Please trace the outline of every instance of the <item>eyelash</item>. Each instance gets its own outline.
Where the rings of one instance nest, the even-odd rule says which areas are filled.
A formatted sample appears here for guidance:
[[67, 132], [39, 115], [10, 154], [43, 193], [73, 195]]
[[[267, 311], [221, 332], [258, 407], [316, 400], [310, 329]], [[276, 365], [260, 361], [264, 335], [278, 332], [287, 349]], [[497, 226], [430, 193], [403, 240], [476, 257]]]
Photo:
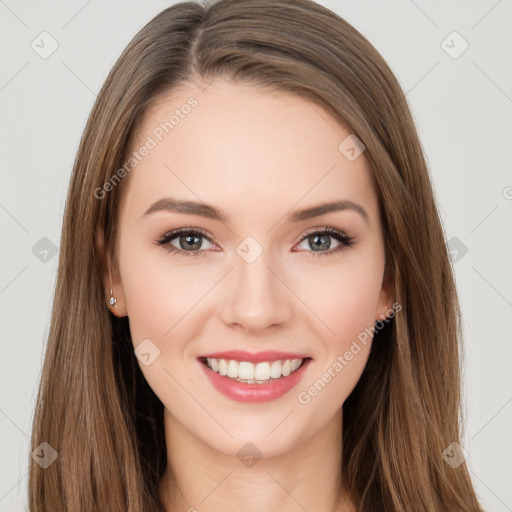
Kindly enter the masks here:
[[[187, 256], [197, 257], [206, 255], [206, 250], [192, 251], [185, 251], [170, 245], [170, 242], [179, 235], [184, 234], [189, 234], [198, 235], [206, 239], [211, 243], [214, 243], [208, 233], [200, 228], [184, 227], [165, 234], [155, 242], [157, 246], [166, 247], [167, 251], [179, 256]], [[326, 228], [310, 230], [303, 235], [299, 242], [300, 243], [313, 234], [322, 235], [328, 235], [340, 242], [340, 244], [336, 249], [328, 251], [305, 251], [312, 252], [312, 256], [324, 256], [336, 254], [349, 248], [355, 244], [354, 237], [347, 236], [342, 232], [334, 228], [326, 227]]]

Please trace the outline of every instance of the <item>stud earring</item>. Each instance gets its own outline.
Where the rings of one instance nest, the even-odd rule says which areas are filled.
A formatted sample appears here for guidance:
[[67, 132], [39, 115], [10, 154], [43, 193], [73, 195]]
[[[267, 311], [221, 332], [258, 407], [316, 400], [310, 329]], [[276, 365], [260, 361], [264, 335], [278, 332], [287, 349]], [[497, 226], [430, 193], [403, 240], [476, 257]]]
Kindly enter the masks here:
[[116, 307], [117, 309], [117, 300], [113, 295], [112, 282], [110, 268], [110, 264], [108, 264], [109, 273], [110, 283], [110, 297], [106, 302], [108, 306], [115, 309]]
[[387, 319], [388, 318], [387, 314], [386, 314], [388, 310], [389, 310], [387, 304], [386, 307], [386, 311], [383, 313], [379, 314], [380, 318], [383, 320]]

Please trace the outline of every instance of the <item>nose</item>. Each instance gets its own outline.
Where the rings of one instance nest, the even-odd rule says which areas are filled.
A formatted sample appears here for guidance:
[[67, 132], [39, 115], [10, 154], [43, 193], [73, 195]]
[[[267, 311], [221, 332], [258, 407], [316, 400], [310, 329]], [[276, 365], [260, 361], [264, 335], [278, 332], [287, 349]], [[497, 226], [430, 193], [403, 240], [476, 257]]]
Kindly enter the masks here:
[[250, 263], [239, 257], [235, 258], [234, 268], [226, 278], [224, 285], [221, 291], [222, 296], [221, 319], [228, 326], [235, 326], [255, 332], [261, 332], [271, 327], [275, 328], [290, 323], [293, 317], [293, 306], [292, 301], [296, 300], [286, 281], [282, 267], [268, 260], [264, 251], [256, 260]]

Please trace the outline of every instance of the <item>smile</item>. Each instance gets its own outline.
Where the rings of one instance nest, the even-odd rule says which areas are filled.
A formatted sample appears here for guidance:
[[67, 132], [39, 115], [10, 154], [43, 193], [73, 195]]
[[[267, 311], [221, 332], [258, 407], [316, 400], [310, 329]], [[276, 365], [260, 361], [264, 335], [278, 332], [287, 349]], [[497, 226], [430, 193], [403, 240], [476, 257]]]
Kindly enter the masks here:
[[312, 360], [310, 357], [295, 359], [288, 359], [268, 361], [261, 361], [257, 363], [220, 358], [203, 357], [198, 359], [202, 369], [211, 384], [222, 394], [228, 398], [240, 402], [251, 403], [266, 402], [279, 398], [296, 386], [302, 378]]
[[206, 361], [207, 366], [220, 375], [225, 376], [238, 382], [242, 382], [250, 384], [257, 383], [264, 383], [278, 379], [282, 377], [286, 377], [298, 369], [304, 361], [303, 359], [292, 359], [260, 362], [256, 364], [247, 361], [207, 358]]

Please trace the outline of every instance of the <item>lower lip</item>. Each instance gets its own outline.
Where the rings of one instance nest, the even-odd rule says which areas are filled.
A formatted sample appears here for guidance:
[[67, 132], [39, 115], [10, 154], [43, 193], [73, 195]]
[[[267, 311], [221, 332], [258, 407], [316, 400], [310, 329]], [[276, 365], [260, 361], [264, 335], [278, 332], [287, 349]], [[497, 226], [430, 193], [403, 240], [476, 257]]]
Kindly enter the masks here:
[[227, 397], [238, 402], [253, 403], [267, 402], [279, 398], [298, 384], [304, 374], [311, 359], [306, 359], [301, 366], [287, 377], [283, 377], [265, 384], [248, 384], [239, 382], [215, 372], [205, 364], [200, 361], [199, 362], [210, 381], [216, 389]]

